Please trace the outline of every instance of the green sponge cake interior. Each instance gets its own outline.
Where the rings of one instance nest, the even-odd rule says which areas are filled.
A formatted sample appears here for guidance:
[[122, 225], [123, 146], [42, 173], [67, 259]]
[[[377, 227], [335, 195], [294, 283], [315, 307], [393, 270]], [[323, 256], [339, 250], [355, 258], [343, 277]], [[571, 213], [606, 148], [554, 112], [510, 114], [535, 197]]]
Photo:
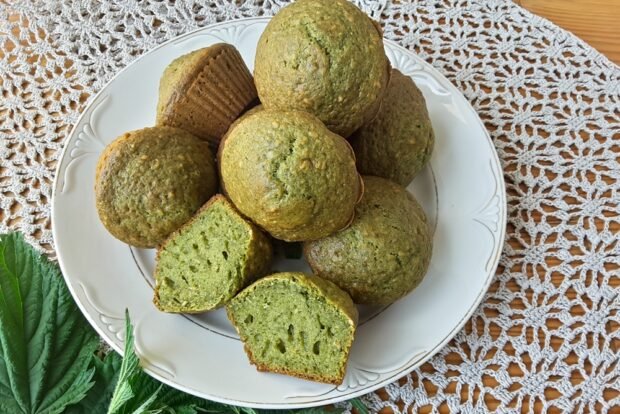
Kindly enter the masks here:
[[252, 280], [263, 275], [268, 271], [271, 261], [272, 251], [270, 243], [266, 236], [252, 224], [244, 220], [223, 195], [216, 195], [201, 209], [192, 220], [169, 238], [158, 251], [155, 274], [156, 285], [154, 302], [161, 311], [195, 313], [213, 309], [223, 305]]
[[357, 310], [349, 296], [334, 284], [318, 277], [301, 273], [277, 273], [259, 280], [244, 290], [227, 305], [228, 315], [239, 333], [251, 362], [261, 371], [276, 372], [327, 383], [340, 384], [344, 377], [346, 365], [358, 318]]

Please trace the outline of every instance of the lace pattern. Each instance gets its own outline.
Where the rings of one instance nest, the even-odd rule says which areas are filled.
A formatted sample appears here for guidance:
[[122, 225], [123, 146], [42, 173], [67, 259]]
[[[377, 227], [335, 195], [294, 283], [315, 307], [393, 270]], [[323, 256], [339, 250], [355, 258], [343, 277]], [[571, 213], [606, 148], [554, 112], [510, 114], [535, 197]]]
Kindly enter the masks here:
[[[502, 161], [508, 193], [509, 222], [506, 243], [497, 276], [482, 304], [463, 331], [424, 366], [382, 391], [363, 397], [373, 412], [387, 407], [396, 412], [550, 412], [606, 413], [620, 405], [620, 69], [579, 39], [506, 0], [422, 0], [407, 2], [357, 0], [358, 6], [383, 24], [385, 36], [416, 52], [448, 77], [472, 103], [489, 129]], [[19, 229], [45, 252], [53, 254], [50, 220], [51, 187], [64, 139], [89, 99], [116, 73], [146, 51], [175, 36], [218, 21], [275, 13], [287, 0], [220, 0], [209, 2], [193, 0], [146, 0], [141, 2], [57, 1], [30, 0], [0, 4], [0, 231]]]

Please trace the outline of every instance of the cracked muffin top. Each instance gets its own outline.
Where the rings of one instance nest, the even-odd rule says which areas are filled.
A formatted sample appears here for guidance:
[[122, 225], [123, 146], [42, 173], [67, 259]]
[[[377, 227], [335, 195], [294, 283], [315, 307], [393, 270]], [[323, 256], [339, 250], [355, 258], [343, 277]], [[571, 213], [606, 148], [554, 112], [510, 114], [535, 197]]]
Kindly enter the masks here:
[[254, 75], [260, 100], [266, 108], [302, 110], [314, 114], [332, 131], [346, 137], [375, 115], [388, 82], [390, 70], [388, 61], [383, 48], [382, 35], [371, 19], [355, 6], [344, 0], [300, 0], [283, 9], [270, 21], [260, 39], [257, 47]]
[[378, 176], [389, 179], [406, 187], [412, 180], [429, 162], [434, 145], [434, 133], [424, 96], [412, 79], [393, 68], [388, 88], [382, 102], [380, 111], [373, 120], [356, 131], [350, 139], [351, 144], [355, 151], [358, 169], [362, 174]]
[[264, 109], [244, 117], [230, 129], [220, 146], [218, 156], [222, 188], [240, 211], [276, 238], [288, 241], [314, 240], [328, 235], [346, 226], [352, 218], [355, 205], [361, 194], [361, 184], [356, 168], [352, 150], [346, 140], [330, 131], [315, 117], [307, 113], [295, 111], [277, 111]]
[[424, 278], [431, 260], [433, 237], [429, 229], [425, 213], [414, 197], [403, 187], [383, 178], [364, 175], [365, 192], [361, 202], [357, 205], [355, 218], [348, 228], [326, 238], [304, 244], [304, 254], [315, 274], [333, 282], [350, 294], [356, 303], [371, 305], [385, 305], [391, 303], [404, 296], [418, 286]]
[[154, 247], [163, 242], [168, 235], [183, 225], [216, 192], [217, 180], [213, 156], [206, 142], [181, 129], [169, 127], [150, 127], [125, 133], [108, 145], [98, 160], [95, 185], [96, 205], [100, 220], [109, 232], [119, 240], [137, 247]]

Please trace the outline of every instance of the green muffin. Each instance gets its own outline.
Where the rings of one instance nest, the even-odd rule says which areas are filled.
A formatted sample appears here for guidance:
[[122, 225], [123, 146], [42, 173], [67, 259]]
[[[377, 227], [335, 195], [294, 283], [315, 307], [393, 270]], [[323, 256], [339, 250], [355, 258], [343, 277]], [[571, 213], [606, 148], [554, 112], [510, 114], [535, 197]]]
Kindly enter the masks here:
[[217, 179], [213, 156], [207, 144], [186, 131], [169, 127], [154, 127], [132, 131], [122, 135], [107, 146], [98, 160], [95, 187], [96, 205], [100, 220], [109, 232], [118, 239], [133, 246], [148, 248], [157, 246], [171, 233], [183, 225], [216, 191]]
[[388, 178], [406, 187], [419, 171], [427, 164], [430, 159], [434, 144], [434, 134], [424, 97], [411, 78], [394, 69], [391, 76], [390, 82], [379, 112], [373, 120], [356, 131], [351, 138], [351, 144], [356, 154], [357, 164], [360, 173]]
[[294, 111], [278, 111], [263, 109], [244, 117], [230, 129], [219, 148], [218, 156], [222, 188], [240, 211], [276, 238], [288, 241], [314, 240], [328, 235], [346, 226], [352, 218], [355, 205], [361, 194], [361, 185], [351, 148], [343, 138], [331, 132], [315, 117], [307, 113]]
[[165, 70], [160, 81], [159, 96], [157, 108], [157, 124], [182, 128], [201, 138], [217, 144], [235, 119], [247, 108], [256, 102], [257, 94], [252, 77], [239, 52], [230, 44], [219, 43], [211, 46], [199, 49], [175, 59]]
[[388, 82], [390, 69], [383, 47], [382, 36], [377, 26], [359, 9], [345, 0], [299, 0], [281, 10], [269, 23], [260, 38], [256, 53], [254, 75], [259, 97], [264, 106], [269, 109], [294, 109], [311, 113], [321, 119], [330, 130], [342, 136], [346, 137], [375, 115]]
[[432, 250], [432, 239], [424, 212], [413, 196], [402, 187], [388, 180], [370, 176], [364, 176], [365, 190], [363, 198], [356, 208], [356, 217], [347, 229], [323, 239], [304, 244], [304, 254], [311, 267], [316, 274], [335, 283], [344, 290], [348, 292], [356, 303], [374, 305], [383, 305], [391, 303], [405, 295], [419, 285], [426, 273], [430, 262]]
[[198, 212], [193, 219], [169, 237], [158, 249], [155, 273], [156, 284], [154, 302], [159, 309], [166, 312], [198, 313], [217, 308], [225, 304], [251, 281], [266, 274], [269, 270], [272, 257], [272, 249], [268, 238], [255, 226], [244, 219], [223, 195], [215, 195]]
[[255, 113], [263, 110], [264, 108], [262, 104], [257, 104], [259, 105], [254, 106], [246, 111], [238, 118], [232, 123], [229, 129], [230, 131], [237, 124], [239, 123], [246, 118]]
[[249, 359], [261, 371], [269, 371], [337, 385], [342, 382], [358, 319], [358, 311], [348, 295], [332, 283], [315, 276], [298, 273], [277, 273], [259, 280], [244, 290], [227, 305], [227, 311], [229, 318], [238, 331]]

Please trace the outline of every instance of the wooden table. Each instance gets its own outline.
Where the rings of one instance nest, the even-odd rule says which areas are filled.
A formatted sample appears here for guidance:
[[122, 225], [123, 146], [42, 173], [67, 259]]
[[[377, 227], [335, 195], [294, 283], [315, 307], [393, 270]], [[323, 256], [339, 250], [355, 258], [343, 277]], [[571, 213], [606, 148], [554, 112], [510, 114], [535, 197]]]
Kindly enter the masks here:
[[581, 38], [614, 62], [620, 65], [620, 0], [513, 0], [526, 9], [551, 21]]

